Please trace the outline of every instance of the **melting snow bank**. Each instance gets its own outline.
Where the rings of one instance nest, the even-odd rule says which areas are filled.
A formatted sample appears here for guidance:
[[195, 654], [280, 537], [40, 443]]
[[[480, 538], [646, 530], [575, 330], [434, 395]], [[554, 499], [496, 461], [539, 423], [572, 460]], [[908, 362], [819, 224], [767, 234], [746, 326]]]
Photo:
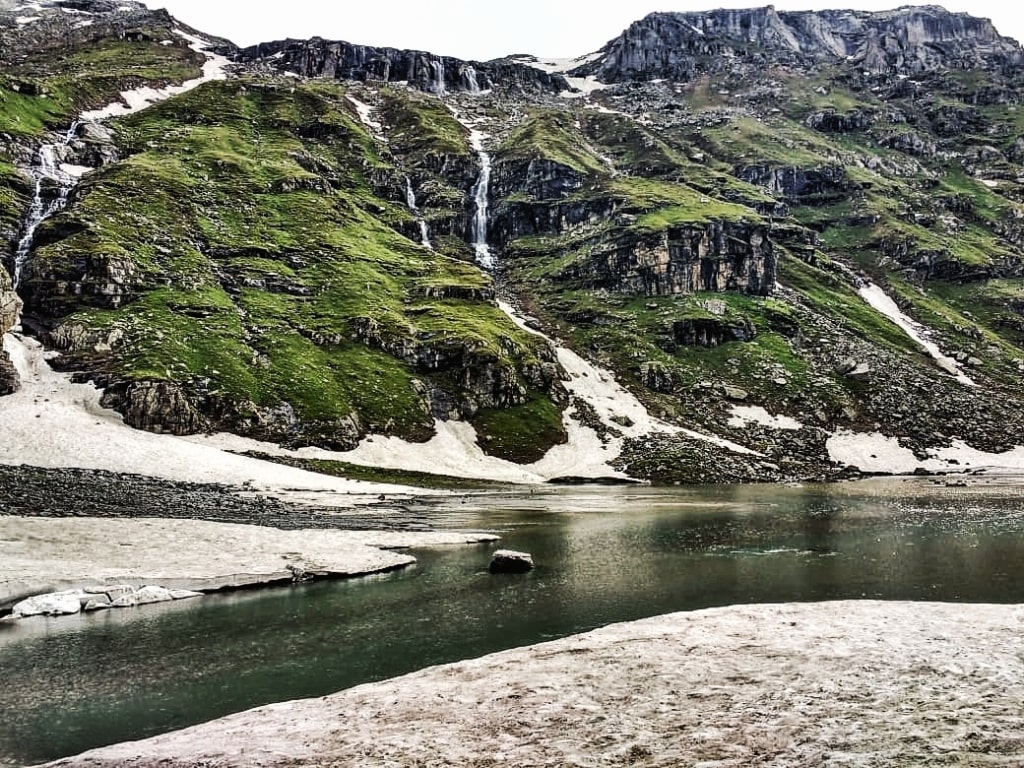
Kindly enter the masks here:
[[569, 391], [593, 407], [603, 423], [628, 437], [641, 437], [654, 433], [679, 434], [716, 445], [736, 453], [748, 455], [761, 455], [745, 447], [718, 437], [675, 426], [652, 417], [644, 406], [634, 395], [618, 384], [611, 372], [598, 368], [568, 348], [561, 346], [545, 335], [529, 327], [510, 304], [499, 302], [499, 306], [521, 329], [545, 339], [554, 346], [559, 362], [571, 378], [564, 384]]
[[451, 545], [498, 540], [494, 535], [451, 532], [402, 532], [307, 530], [285, 531], [268, 527], [191, 520], [143, 519], [26, 518], [0, 516], [0, 608], [32, 595], [94, 585], [153, 585], [206, 592], [317, 577], [350, 577], [397, 569], [416, 562], [413, 556], [387, 549]]
[[910, 474], [917, 470], [926, 470], [930, 472], [950, 472], [983, 469], [1018, 473], [1024, 471], [1024, 447], [1018, 447], [1011, 451], [999, 454], [982, 452], [959, 440], [953, 441], [950, 447], [928, 449], [929, 458], [922, 460], [916, 457], [911, 449], [901, 446], [897, 438], [877, 433], [859, 433], [839, 431], [827, 441], [826, 448], [832, 461], [845, 465], [857, 467], [863, 472], [886, 474]]
[[749, 424], [756, 424], [779, 430], [796, 431], [802, 429], [804, 425], [800, 421], [784, 415], [775, 416], [769, 413], [765, 408], [758, 406], [744, 406], [732, 405], [732, 415], [728, 423], [730, 427], [742, 428]]
[[747, 766], [752, 765], [841, 765], [846, 766], [968, 764], [977, 766], [1017, 764], [1024, 735], [1019, 705], [1024, 698], [1024, 606], [883, 602], [837, 602], [833, 603], [740, 606], [671, 615], [607, 627], [586, 634], [444, 666], [318, 698], [270, 705], [170, 734], [96, 750], [50, 765], [135, 768], [187, 766], [450, 765], [492, 764], [581, 766], [622, 764]]
[[[303, 500], [330, 506], [349, 506], [370, 501], [380, 494], [412, 494], [413, 490], [405, 487], [343, 480], [240, 456], [182, 438], [139, 431], [125, 425], [119, 414], [99, 406], [100, 392], [90, 385], [72, 383], [68, 375], [52, 371], [38, 342], [9, 333], [2, 340], [21, 376], [22, 386], [19, 392], [4, 397], [0, 409], [0, 464], [59, 468], [74, 467], [146, 475], [182, 482], [217, 483], [245, 487], [291, 500]], [[418, 496], [430, 492], [416, 490]]]
[[226, 69], [230, 62], [227, 58], [209, 51], [210, 42], [189, 34], [179, 29], [175, 29], [173, 34], [187, 41], [192, 49], [205, 55], [207, 60], [203, 67], [201, 76], [178, 85], [161, 88], [143, 87], [121, 92], [121, 102], [116, 102], [100, 109], [83, 112], [80, 119], [84, 121], [97, 121], [127, 115], [141, 110], [155, 103], [189, 91], [208, 81], [226, 79]]
[[603, 441], [593, 429], [580, 423], [571, 407], [562, 416], [568, 439], [565, 444], [555, 446], [537, 463], [521, 465], [486, 455], [479, 444], [477, 432], [470, 423], [449, 421], [435, 421], [435, 434], [427, 443], [411, 443], [395, 437], [370, 436], [352, 451], [336, 452], [313, 448], [293, 450], [228, 434], [187, 438], [199, 444], [237, 452], [255, 451], [274, 455], [349, 462], [355, 464], [511, 483], [542, 483], [560, 477], [627, 479], [627, 475], [610, 465], [619, 456], [626, 438], [640, 438], [656, 434], [678, 435], [713, 444], [738, 454], [760, 456], [756, 452], [730, 441], [672, 425], [654, 418], [637, 398], [617, 383], [612, 374], [595, 366], [567, 348], [559, 346], [535, 330], [530, 329], [510, 305], [499, 302], [501, 309], [524, 330], [544, 338], [554, 345], [559, 362], [570, 377], [563, 383], [569, 392], [592, 407], [602, 422], [619, 436]]
[[943, 370], [952, 375], [959, 381], [968, 386], [978, 386], [975, 382], [964, 374], [955, 360], [943, 354], [939, 347], [927, 337], [927, 330], [902, 312], [893, 300], [878, 285], [870, 284], [861, 287], [858, 291], [861, 297], [877, 311], [891, 320], [910, 338], [927, 352]]

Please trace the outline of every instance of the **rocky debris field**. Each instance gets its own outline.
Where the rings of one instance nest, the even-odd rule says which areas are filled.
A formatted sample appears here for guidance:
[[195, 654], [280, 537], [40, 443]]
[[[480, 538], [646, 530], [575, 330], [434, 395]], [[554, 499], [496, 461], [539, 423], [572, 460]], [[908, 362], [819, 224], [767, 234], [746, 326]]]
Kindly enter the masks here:
[[51, 764], [65, 768], [283, 766], [363, 765], [476, 766], [712, 765], [721, 768], [823, 766], [944, 765], [1019, 766], [1024, 737], [1020, 706], [1024, 691], [1022, 606], [855, 601], [814, 604], [738, 606], [664, 616], [423, 671], [392, 680], [365, 685], [327, 697], [271, 705], [156, 738], [104, 748]]
[[291, 504], [282, 500], [225, 485], [175, 482], [158, 478], [88, 469], [48, 469], [25, 466], [0, 466], [0, 516], [120, 518], [173, 518], [260, 525], [286, 530], [313, 529], [368, 530], [425, 530], [431, 527], [425, 513], [417, 510], [414, 502], [388, 506], [386, 499], [370, 512], [343, 508]]

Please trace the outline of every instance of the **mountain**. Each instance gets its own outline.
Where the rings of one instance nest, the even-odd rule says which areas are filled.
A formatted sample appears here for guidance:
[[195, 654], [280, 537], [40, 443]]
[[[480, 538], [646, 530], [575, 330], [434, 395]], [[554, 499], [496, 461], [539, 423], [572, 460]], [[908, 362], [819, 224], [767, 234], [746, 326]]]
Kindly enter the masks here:
[[[238, 48], [133, 2], [65, 0], [21, 4], [7, 0], [0, 7], [0, 219], [7, 275], [0, 269], [0, 330], [20, 323], [61, 355], [55, 363], [104, 388], [104, 401], [138, 428], [182, 434], [221, 430], [286, 444], [351, 450], [371, 434], [424, 442], [445, 424], [467, 422], [491, 456], [527, 464], [585, 433], [606, 448], [608, 470], [660, 483], [831, 478], [860, 469], [890, 471], [892, 453], [952, 469], [972, 451], [999, 453], [1021, 444], [1024, 414], [1024, 138], [1024, 51], [987, 21], [929, 6], [883, 12], [739, 10], [651, 14], [594, 54], [562, 63], [518, 55], [485, 63], [315, 38]], [[0, 354], [0, 392], [17, 386], [13, 368]], [[843, 451], [856, 437], [879, 450]], [[629, 391], [612, 390], [608, 371]]]
[[597, 75], [602, 82], [614, 83], [661, 78], [685, 81], [698, 76], [725, 72], [755, 74], [760, 67], [791, 67], [809, 71], [817, 67], [851, 66], [868, 75], [909, 76], [938, 70], [994, 68], [1020, 66], [1022, 53], [1018, 42], [1001, 36], [989, 20], [951, 13], [938, 6], [913, 6], [880, 13], [853, 11], [781, 12], [769, 6], [752, 10], [720, 10], [703, 13], [655, 13], [634, 24], [602, 49], [601, 57], [572, 71], [578, 75]]

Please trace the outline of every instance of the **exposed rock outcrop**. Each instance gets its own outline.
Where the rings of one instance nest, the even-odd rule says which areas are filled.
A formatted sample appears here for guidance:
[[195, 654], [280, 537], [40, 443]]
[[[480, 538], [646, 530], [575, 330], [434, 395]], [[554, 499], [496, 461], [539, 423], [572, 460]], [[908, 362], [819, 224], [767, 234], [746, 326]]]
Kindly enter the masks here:
[[650, 296], [694, 293], [702, 291], [734, 291], [767, 296], [774, 290], [776, 275], [776, 255], [766, 225], [715, 221], [706, 224], [677, 225], [655, 235], [625, 235], [611, 248], [594, 254], [577, 275], [595, 287]]
[[263, 43], [243, 49], [236, 55], [239, 61], [258, 64], [308, 77], [355, 80], [371, 83], [406, 82], [421, 90], [439, 95], [459, 91], [474, 93], [495, 88], [530, 93], [558, 93], [571, 88], [563, 76], [550, 74], [520, 63], [504, 60], [485, 62], [469, 62], [450, 57], [438, 56], [427, 52], [358, 45], [342, 41], [330, 41], [315, 37], [309, 40], [290, 39]]
[[572, 71], [577, 76], [596, 75], [601, 82], [613, 83], [662, 78], [687, 81], [700, 75], [734, 70], [739, 66], [789, 66], [810, 68], [819, 63], [848, 64], [861, 73], [913, 74], [941, 68], [960, 69], [1022, 62], [1022, 48], [1013, 40], [1000, 36], [989, 20], [947, 11], [937, 6], [906, 7], [884, 12], [840, 11], [780, 12], [768, 6], [754, 9], [680, 13], [654, 13], [630, 26], [623, 34], [606, 45], [599, 58]]
[[[20, 299], [13, 290], [10, 277], [4, 268], [0, 265], [0, 336], [8, 332], [18, 321], [22, 305]], [[0, 395], [10, 394], [18, 389], [20, 385], [18, 373], [5, 350], [0, 344]]]
[[367, 432], [355, 413], [346, 418], [326, 421], [301, 420], [288, 403], [275, 406], [260, 406], [250, 402], [240, 402], [205, 390], [201, 382], [188, 385], [173, 381], [144, 381], [114, 381], [105, 388], [101, 401], [102, 405], [120, 412], [129, 426], [153, 432], [184, 435], [223, 430], [295, 447], [317, 445], [334, 450], [351, 450]]
[[848, 185], [845, 168], [833, 165], [814, 168], [801, 168], [792, 166], [780, 167], [765, 165], [750, 165], [737, 168], [734, 173], [738, 178], [761, 187], [773, 194], [784, 198], [790, 203], [821, 203], [841, 196], [848, 191]]

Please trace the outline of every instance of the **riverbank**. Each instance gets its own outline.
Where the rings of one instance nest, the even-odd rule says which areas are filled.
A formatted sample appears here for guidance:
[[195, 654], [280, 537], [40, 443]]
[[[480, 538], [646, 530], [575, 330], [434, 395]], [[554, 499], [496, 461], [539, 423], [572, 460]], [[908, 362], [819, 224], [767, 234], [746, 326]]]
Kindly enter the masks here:
[[453, 532], [428, 532], [309, 530], [283, 530], [263, 526], [174, 519], [133, 519], [35, 518], [0, 516], [0, 610], [28, 596], [95, 585], [156, 585], [169, 588], [209, 592], [290, 581], [296, 578], [344, 578], [393, 570], [415, 563], [415, 558], [399, 549], [497, 541], [496, 535]]
[[50, 764], [67, 768], [208, 766], [421, 765], [685, 765], [868, 766], [898, 764], [1015, 765], [1024, 747], [1020, 702], [1024, 697], [1024, 606], [850, 601], [829, 603], [739, 606], [676, 614], [611, 626], [582, 635], [423, 671], [392, 680], [360, 686], [328, 697], [275, 704], [143, 741], [116, 745]]

